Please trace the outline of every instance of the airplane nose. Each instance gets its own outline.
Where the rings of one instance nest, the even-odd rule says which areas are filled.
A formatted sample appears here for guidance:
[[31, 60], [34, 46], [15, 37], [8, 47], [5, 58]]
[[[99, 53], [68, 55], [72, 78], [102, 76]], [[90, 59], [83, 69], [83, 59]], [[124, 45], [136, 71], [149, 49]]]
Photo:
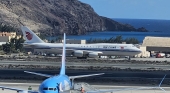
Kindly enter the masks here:
[[142, 51], [139, 49], [137, 49], [137, 52], [141, 53]]

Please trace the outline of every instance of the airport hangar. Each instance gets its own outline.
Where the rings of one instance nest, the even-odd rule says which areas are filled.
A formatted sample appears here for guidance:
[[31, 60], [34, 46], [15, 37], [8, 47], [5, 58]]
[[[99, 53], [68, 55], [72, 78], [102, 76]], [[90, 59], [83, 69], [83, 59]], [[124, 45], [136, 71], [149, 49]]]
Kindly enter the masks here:
[[143, 41], [143, 42], [141, 46], [139, 46], [142, 52], [142, 53], [136, 56], [137, 57], [141, 57], [139, 56], [144, 57], [150, 57], [151, 55], [151, 53], [159, 52], [162, 53], [166, 53], [170, 54], [170, 37], [158, 37], [146, 36]]

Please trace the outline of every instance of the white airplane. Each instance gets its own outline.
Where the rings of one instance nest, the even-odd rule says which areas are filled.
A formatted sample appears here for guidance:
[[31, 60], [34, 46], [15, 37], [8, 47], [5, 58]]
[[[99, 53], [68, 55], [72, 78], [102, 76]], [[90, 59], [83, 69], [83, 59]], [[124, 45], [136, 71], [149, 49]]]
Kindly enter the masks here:
[[[65, 33], [64, 35], [63, 50], [62, 54], [62, 58], [61, 69], [59, 75], [53, 76], [55, 75], [49, 75], [40, 73], [25, 71], [24, 72], [37, 75], [47, 77], [47, 79], [42, 82], [39, 87], [39, 91], [26, 90], [15, 88], [10, 87], [0, 86], [0, 89], [1, 87], [3, 91], [5, 89], [17, 91], [17, 93], [65, 93], [70, 90], [73, 89], [74, 89], [74, 84], [73, 80], [76, 78], [79, 78], [92, 76], [101, 75], [105, 73], [94, 74], [86, 75], [70, 76], [67, 76], [65, 73], [65, 63], [66, 53], [65, 46], [66, 48], [65, 41], [66, 43], [65, 37]], [[88, 91], [85, 92], [87, 93], [100, 93], [113, 92], [129, 90], [133, 90], [146, 89], [158, 88], [164, 90], [162, 91], [166, 91], [159, 86], [162, 84], [162, 83], [166, 75], [165, 75], [160, 84], [158, 84], [160, 85], [155, 87], [151, 87], [135, 88], [137, 89], [133, 88], [119, 89], [114, 90], [116, 89], [110, 90], [112, 89], [104, 90]]]
[[[137, 54], [141, 53], [141, 50], [133, 45], [134, 44], [122, 44], [104, 43], [97, 43], [93, 44], [66, 44], [67, 50], [66, 48], [67, 54], [68, 55], [72, 55], [76, 57], [83, 58], [91, 57], [94, 58], [101, 56], [133, 56]], [[32, 31], [27, 27], [26, 26], [22, 26], [21, 29], [25, 40], [24, 45], [25, 47], [29, 47], [39, 49], [48, 49], [49, 52], [53, 52], [57, 54], [61, 54], [62, 52], [62, 43], [47, 43], [42, 40]]]

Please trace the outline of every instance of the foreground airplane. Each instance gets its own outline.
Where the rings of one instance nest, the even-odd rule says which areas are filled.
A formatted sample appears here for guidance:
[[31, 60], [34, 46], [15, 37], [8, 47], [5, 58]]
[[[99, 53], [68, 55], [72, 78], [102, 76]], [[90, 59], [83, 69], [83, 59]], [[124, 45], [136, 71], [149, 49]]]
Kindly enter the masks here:
[[[122, 44], [104, 43], [97, 43], [95, 44], [66, 44], [67, 49], [66, 50], [68, 55], [72, 55], [81, 58], [85, 58], [90, 57], [95, 58], [99, 56], [133, 56], [138, 54], [141, 53], [141, 50], [133, 45], [131, 44]], [[62, 43], [46, 43], [39, 38], [36, 34], [27, 27], [26, 26], [22, 26], [21, 29], [25, 40], [26, 40], [24, 44], [25, 47], [29, 47], [39, 49], [46, 49], [50, 52], [61, 54], [62, 52]]]
[[[66, 43], [65, 37], [65, 33], [64, 36], [63, 49], [62, 56], [62, 60], [61, 69], [59, 75], [56, 76], [44, 74], [34, 72], [24, 71], [24, 72], [28, 73], [42, 76], [47, 77], [49, 77], [41, 83], [39, 87], [39, 91], [26, 90], [14, 88], [9, 87], [1, 86], [0, 87], [1, 88], [4, 90], [5, 89], [17, 91], [19, 93], [60, 93], [68, 91], [72, 89], [73, 89], [74, 84], [73, 81], [75, 78], [79, 78], [92, 76], [101, 75], [105, 73], [93, 74], [87, 75], [71, 76], [67, 76], [65, 73], [65, 60], [66, 56], [64, 55], [66, 55], [65, 46], [65, 41]], [[166, 75], [165, 75], [160, 84], [158, 84], [160, 85], [155, 87], [139, 88], [128, 88], [124, 89], [105, 90], [88, 91], [85, 92], [87, 93], [98, 93], [113, 92], [129, 90], [144, 89], [159, 88], [163, 90], [160, 86], [162, 83]]]

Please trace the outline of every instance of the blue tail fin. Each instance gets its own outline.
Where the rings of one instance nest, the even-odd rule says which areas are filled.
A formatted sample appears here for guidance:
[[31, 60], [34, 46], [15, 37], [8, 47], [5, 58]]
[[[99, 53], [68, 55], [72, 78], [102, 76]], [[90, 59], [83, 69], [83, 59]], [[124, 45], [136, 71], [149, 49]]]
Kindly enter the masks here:
[[65, 47], [66, 41], [66, 37], [64, 32], [63, 46], [62, 59], [62, 63], [60, 73], [60, 75], [65, 75], [65, 63], [66, 53], [65, 49], [66, 45]]

